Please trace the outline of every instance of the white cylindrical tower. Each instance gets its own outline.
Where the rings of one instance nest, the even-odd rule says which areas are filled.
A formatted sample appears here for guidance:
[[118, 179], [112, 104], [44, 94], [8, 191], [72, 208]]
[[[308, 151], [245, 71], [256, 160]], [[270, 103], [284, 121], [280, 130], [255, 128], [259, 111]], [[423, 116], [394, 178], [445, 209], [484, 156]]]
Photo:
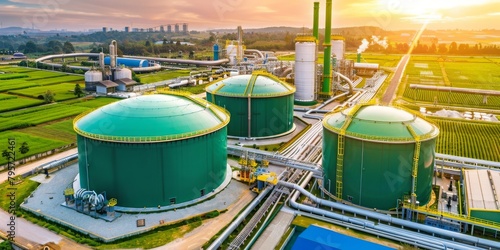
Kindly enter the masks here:
[[331, 36], [332, 50], [332, 57], [335, 56], [337, 60], [337, 61], [342, 60], [344, 59], [345, 49], [345, 40], [343, 36], [339, 35], [333, 35]]
[[115, 70], [114, 77], [115, 80], [127, 78], [130, 79], [132, 79], [132, 71], [130, 69], [126, 68], [119, 68]]
[[235, 65], [237, 62], [237, 58], [238, 50], [237, 46], [236, 46], [231, 43], [226, 46], [226, 54], [230, 61], [231, 66], [232, 65]]
[[311, 102], [315, 100], [316, 66], [316, 59], [317, 45], [316, 41], [314, 37], [299, 37], [296, 39], [295, 48], [296, 53], [295, 58], [295, 87], [296, 85], [295, 101], [304, 102]]
[[112, 44], [109, 45], [110, 57], [110, 66], [111, 68], [115, 68], [116, 66], [116, 55], [114, 54], [115, 50], [115, 46]]
[[90, 69], [92, 70], [88, 70], [84, 75], [85, 83], [85, 90], [88, 91], [96, 91], [96, 84], [104, 79], [101, 71]]

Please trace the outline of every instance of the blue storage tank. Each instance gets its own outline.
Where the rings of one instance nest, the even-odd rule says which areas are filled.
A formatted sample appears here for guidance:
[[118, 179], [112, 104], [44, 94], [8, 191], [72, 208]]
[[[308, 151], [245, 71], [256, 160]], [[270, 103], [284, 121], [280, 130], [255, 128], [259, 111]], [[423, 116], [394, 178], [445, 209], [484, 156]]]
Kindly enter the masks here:
[[[117, 60], [117, 66], [123, 65], [127, 67], [133, 67], [131, 68], [142, 67], [149, 67], [149, 62], [146, 60], [138, 59], [126, 58], [118, 57]], [[110, 57], [105, 57], [104, 60], [105, 65], [110, 65]]]
[[218, 44], [214, 44], [213, 47], [214, 57], [213, 55], [214, 60], [219, 60], [219, 46]]

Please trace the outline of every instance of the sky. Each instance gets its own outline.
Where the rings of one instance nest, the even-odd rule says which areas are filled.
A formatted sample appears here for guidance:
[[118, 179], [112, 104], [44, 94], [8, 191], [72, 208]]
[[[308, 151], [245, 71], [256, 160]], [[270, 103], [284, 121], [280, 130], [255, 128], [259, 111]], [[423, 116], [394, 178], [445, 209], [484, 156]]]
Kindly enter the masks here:
[[[58, 29], [77, 30], [100, 29], [107, 26], [121, 31], [127, 26], [134, 28], [150, 28], [163, 25], [188, 22], [189, 30], [204, 30], [220, 28], [234, 28], [240, 25], [244, 28], [255, 28], [275, 26], [312, 27], [313, 1], [309, 0], [139, 0], [132, 1], [126, 0], [0, 0], [0, 21], [1, 27], [17, 26], [45, 30]], [[332, 27], [377, 26], [387, 30], [410, 29], [417, 29], [425, 22], [429, 22], [428, 29], [482, 29], [499, 28], [500, 18], [500, 0], [359, 0], [333, 0], [333, 12]], [[320, 27], [324, 27], [325, 7], [325, 0], [320, 0]]]

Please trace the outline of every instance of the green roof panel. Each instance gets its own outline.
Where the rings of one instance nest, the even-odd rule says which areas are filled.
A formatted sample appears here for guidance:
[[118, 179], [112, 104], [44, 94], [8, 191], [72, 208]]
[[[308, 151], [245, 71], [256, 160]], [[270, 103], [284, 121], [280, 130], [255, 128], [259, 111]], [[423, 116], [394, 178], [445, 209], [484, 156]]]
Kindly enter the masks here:
[[[346, 136], [379, 141], [413, 141], [415, 138], [407, 127], [410, 127], [420, 139], [426, 139], [435, 138], [438, 134], [438, 128], [416, 115], [404, 110], [390, 106], [364, 105], [359, 108], [352, 118], [345, 131]], [[335, 132], [340, 132], [347, 119], [347, 116], [353, 108], [349, 108], [329, 115], [324, 119], [324, 127]]]
[[100, 108], [82, 117], [77, 117], [74, 123], [74, 127], [78, 134], [88, 137], [111, 141], [136, 142], [149, 142], [175, 140], [191, 137], [212, 132], [225, 126], [229, 121], [229, 114], [222, 109], [214, 105], [204, 101], [185, 96], [170, 94], [168, 95], [146, 95], [128, 99], [113, 103]]
[[206, 91], [213, 94], [225, 96], [244, 97], [248, 97], [249, 94], [252, 97], [272, 97], [289, 95], [295, 93], [295, 88], [280, 80], [274, 76], [264, 72], [256, 71], [251, 75], [239, 75], [220, 80], [212, 84], [206, 88]]

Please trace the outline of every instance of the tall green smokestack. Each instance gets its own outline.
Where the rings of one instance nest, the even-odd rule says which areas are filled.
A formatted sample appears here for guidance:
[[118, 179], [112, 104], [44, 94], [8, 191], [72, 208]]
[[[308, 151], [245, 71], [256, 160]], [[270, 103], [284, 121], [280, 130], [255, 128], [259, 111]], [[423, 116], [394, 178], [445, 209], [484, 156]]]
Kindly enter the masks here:
[[326, 0], [326, 8], [325, 31], [325, 40], [323, 45], [324, 47], [324, 63], [323, 80], [322, 93], [329, 95], [331, 82], [332, 78], [331, 73], [331, 31], [332, 9], [332, 0]]
[[319, 2], [314, 2], [314, 11], [313, 28], [313, 36], [317, 39], [315, 40], [319, 40]]

